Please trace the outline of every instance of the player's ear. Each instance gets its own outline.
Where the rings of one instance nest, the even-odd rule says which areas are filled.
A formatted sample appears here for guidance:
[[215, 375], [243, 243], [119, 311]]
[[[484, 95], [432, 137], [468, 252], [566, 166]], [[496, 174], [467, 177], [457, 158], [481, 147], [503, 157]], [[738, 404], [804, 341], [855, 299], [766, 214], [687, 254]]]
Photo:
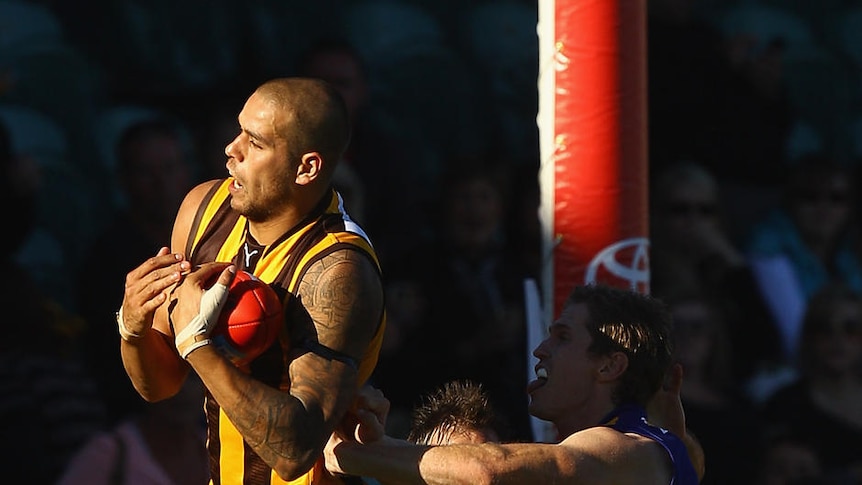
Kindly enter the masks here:
[[600, 381], [612, 381], [619, 378], [624, 373], [628, 366], [628, 358], [624, 352], [612, 352], [612, 353], [601, 358], [599, 367], [597, 369], [597, 374]]
[[297, 169], [295, 182], [300, 185], [305, 185], [309, 184], [319, 177], [323, 169], [323, 160], [321, 156], [318, 152], [308, 152], [303, 155]]

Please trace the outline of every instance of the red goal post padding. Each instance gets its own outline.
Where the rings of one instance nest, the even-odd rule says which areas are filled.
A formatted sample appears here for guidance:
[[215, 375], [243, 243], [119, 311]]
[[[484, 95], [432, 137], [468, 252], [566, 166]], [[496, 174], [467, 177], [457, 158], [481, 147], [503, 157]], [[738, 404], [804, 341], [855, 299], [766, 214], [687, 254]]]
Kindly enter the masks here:
[[538, 30], [540, 50], [539, 98], [540, 104], [538, 119], [541, 143], [542, 220], [547, 258], [542, 285], [546, 289], [543, 305], [547, 318], [545, 324], [557, 315], [573, 286], [594, 281], [649, 292], [647, 158], [646, 0], [540, 0]]

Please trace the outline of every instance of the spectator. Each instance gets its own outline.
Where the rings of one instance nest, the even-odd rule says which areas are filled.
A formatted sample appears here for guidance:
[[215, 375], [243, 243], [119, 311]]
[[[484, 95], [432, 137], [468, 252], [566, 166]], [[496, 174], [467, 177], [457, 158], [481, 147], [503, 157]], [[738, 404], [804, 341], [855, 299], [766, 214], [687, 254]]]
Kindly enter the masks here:
[[116, 182], [122, 202], [111, 221], [94, 240], [77, 276], [78, 309], [89, 324], [83, 341], [87, 361], [93, 374], [97, 378], [100, 390], [106, 405], [110, 422], [114, 424], [142, 410], [145, 404], [133, 387], [123, 369], [118, 346], [115, 313], [122, 300], [125, 275], [141, 261], [155, 253], [170, 240], [174, 217], [186, 192], [195, 182], [195, 168], [179, 125], [165, 117], [143, 119], [130, 125], [120, 135], [115, 143], [116, 163]]
[[[733, 374], [732, 360], [736, 356], [727, 331], [727, 323], [720, 309], [711, 298], [693, 293], [680, 293], [666, 299], [674, 322], [674, 356], [684, 369], [685, 377], [680, 391], [688, 426], [695, 431], [708, 459], [707, 471], [701, 483], [705, 485], [735, 484], [740, 485], [760, 483], [752, 481], [758, 465], [756, 459], [761, 425], [755, 416], [756, 410], [744, 392], [744, 388]], [[741, 435], [747, 436], [747, 440], [738, 440]]]
[[824, 481], [818, 481], [823, 474], [817, 452], [807, 443], [788, 433], [775, 430], [766, 438], [762, 452], [759, 454], [760, 460], [754, 483], [762, 485], [840, 485], [835, 483], [830, 484]]
[[792, 433], [817, 452], [824, 473], [831, 475], [842, 475], [853, 479], [855, 484], [862, 481], [862, 376], [862, 295], [843, 284], [826, 285], [813, 295], [804, 317], [799, 341], [798, 360], [799, 375], [796, 380], [780, 388], [763, 404], [761, 418], [770, 426], [780, 426]]
[[0, 413], [3, 417], [3, 438], [0, 442], [0, 464], [7, 473], [29, 483], [53, 483], [77, 449], [105, 425], [104, 412], [94, 382], [81, 360], [79, 342], [83, 322], [78, 316], [68, 312], [33, 282], [27, 269], [18, 264], [14, 255], [34, 227], [36, 183], [31, 159], [14, 157], [6, 125], [0, 123], [0, 173], [10, 186], [1, 195], [4, 208], [8, 208], [7, 222], [13, 229], [2, 238], [4, 266], [14, 279], [2, 292], [4, 338], [0, 344]]
[[784, 355], [791, 366], [795, 360], [803, 314], [808, 301], [819, 289], [832, 282], [842, 282], [855, 291], [862, 291], [862, 262], [855, 248], [858, 240], [856, 224], [854, 178], [847, 168], [831, 163], [831, 159], [818, 155], [809, 155], [800, 160], [785, 181], [783, 203], [754, 227], [744, 249], [753, 268], [759, 290], [767, 305], [779, 330]]
[[682, 162], [669, 166], [656, 174], [653, 182], [650, 218], [651, 250], [651, 292], [659, 297], [673, 299], [680, 290], [689, 293], [710, 295], [720, 313], [717, 317], [727, 324], [726, 332], [734, 348], [733, 377], [741, 381], [749, 379], [762, 367], [769, 367], [783, 361], [776, 330], [766, 306], [760, 296], [752, 270], [733, 236], [733, 221], [725, 217], [723, 192], [717, 181], [706, 168], [696, 162]]
[[131, 484], [172, 485], [205, 485], [209, 479], [209, 465], [205, 443], [205, 431], [203, 413], [203, 388], [199, 380], [193, 378], [187, 380], [182, 390], [173, 398], [156, 403], [148, 403], [142, 412], [128, 418], [114, 427], [92, 437], [71, 459], [57, 485], [108, 485]]
[[[419, 229], [410, 225], [410, 216], [423, 209], [417, 196], [420, 192], [421, 181], [412, 179], [412, 167], [405, 148], [386, 132], [377, 116], [370, 76], [363, 58], [350, 42], [339, 37], [323, 37], [313, 44], [301, 55], [297, 63], [297, 73], [302, 76], [320, 78], [332, 84], [345, 99], [351, 124], [351, 140], [336, 173], [334, 182], [344, 196], [351, 215], [376, 235], [375, 243], [383, 252], [392, 245], [399, 245], [397, 241]], [[398, 226], [398, 231], [388, 232]]]
[[649, 129], [650, 173], [658, 173], [674, 160], [687, 159], [703, 160], [707, 156], [713, 156], [721, 128], [719, 116], [726, 86], [733, 73], [723, 49], [723, 39], [720, 32], [698, 15], [697, 4], [699, 0], [657, 0], [648, 2], [648, 35]]
[[[461, 165], [450, 172], [453, 176], [445, 176], [435, 221], [439, 234], [430, 247], [419, 249], [425, 260], [419, 271], [429, 303], [427, 325], [420, 330], [428, 363], [424, 393], [452, 379], [468, 379], [482, 383], [513, 436], [503, 436], [504, 440], [531, 441], [532, 437], [523, 386], [527, 379], [526, 312], [524, 298], [524, 277], [532, 276], [509, 250], [504, 221], [507, 197], [505, 175], [490, 165]], [[448, 349], [441, 357], [440, 348]], [[402, 352], [415, 352], [414, 348]]]

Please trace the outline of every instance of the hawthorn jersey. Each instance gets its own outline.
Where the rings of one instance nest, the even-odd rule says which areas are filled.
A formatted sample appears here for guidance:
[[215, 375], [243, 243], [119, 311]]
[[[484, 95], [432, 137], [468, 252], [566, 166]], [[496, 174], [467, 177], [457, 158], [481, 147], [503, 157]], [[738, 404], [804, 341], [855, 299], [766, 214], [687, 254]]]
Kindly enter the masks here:
[[679, 437], [662, 428], [651, 425], [647, 422], [645, 410], [641, 407], [636, 405], [622, 405], [613, 410], [601, 423], [623, 433], [634, 433], [654, 440], [664, 447], [672, 460], [674, 472], [670, 485], [698, 485], [699, 481], [685, 445]]
[[[336, 358], [358, 367], [357, 389], [368, 379], [376, 364], [382, 340], [385, 323], [385, 312], [381, 314], [376, 334], [358, 363], [314, 342], [296, 342], [297, 334], [291, 314], [297, 307], [295, 296], [299, 282], [310, 265], [336, 250], [349, 249], [365, 254], [380, 270], [376, 254], [366, 234], [346, 213], [340, 196], [334, 189], [306, 219], [269, 246], [262, 246], [256, 243], [248, 232], [247, 219], [231, 208], [228, 187], [234, 180], [230, 177], [217, 184], [204, 197], [193, 222], [186, 251], [193, 265], [214, 261], [232, 262], [239, 268], [250, 272], [271, 285], [283, 300], [285, 321], [276, 342], [243, 370], [262, 382], [286, 392], [289, 388], [288, 354], [292, 346], [301, 345], [316, 353], [329, 351], [328, 358]], [[210, 457], [213, 485], [316, 484], [322, 469], [322, 458], [305, 476], [290, 482], [283, 481], [245, 442], [211, 395], [207, 394], [205, 405], [207, 420], [207, 443]]]

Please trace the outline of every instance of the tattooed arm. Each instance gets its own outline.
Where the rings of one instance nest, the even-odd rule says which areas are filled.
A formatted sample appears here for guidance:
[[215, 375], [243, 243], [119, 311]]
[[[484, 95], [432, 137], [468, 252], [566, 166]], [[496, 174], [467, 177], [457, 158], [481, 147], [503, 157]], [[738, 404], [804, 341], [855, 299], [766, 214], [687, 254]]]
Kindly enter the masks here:
[[[287, 394], [260, 382], [238, 370], [211, 346], [204, 346], [192, 352], [187, 359], [231, 421], [254, 451], [285, 480], [292, 480], [307, 472], [322, 454], [325, 443], [353, 401], [358, 386], [356, 369], [347, 363], [311, 352], [306, 352], [293, 359], [289, 366], [290, 388]], [[337, 250], [312, 265], [300, 283], [297, 296], [310, 334], [322, 345], [352, 358], [358, 363], [374, 335], [383, 307], [382, 284], [375, 266], [366, 256], [352, 249]], [[191, 319], [196, 310], [194, 305], [185, 305], [183, 311], [178, 304], [174, 318]], [[185, 298], [181, 293], [177, 298], [181, 301]]]

